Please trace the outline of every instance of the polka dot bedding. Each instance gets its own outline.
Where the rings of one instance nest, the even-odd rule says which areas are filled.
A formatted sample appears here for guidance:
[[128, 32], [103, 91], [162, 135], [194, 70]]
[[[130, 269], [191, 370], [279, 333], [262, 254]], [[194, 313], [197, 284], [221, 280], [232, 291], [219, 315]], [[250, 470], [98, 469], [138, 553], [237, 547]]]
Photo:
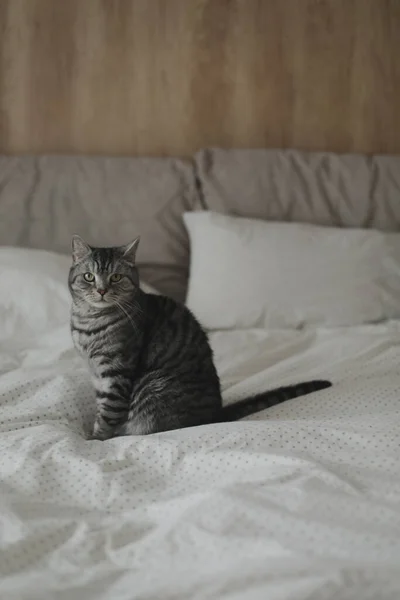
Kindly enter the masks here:
[[145, 437], [129, 437], [100, 442], [85, 439], [94, 416], [93, 395], [85, 367], [72, 348], [67, 324], [53, 326], [45, 332], [2, 337], [0, 348], [0, 599], [59, 600], [203, 599], [250, 600], [400, 599], [400, 324], [393, 322], [381, 325], [317, 331], [254, 331], [215, 332], [211, 337], [226, 402], [233, 402], [246, 394], [311, 378], [331, 378], [333, 388], [294, 400], [236, 423], [212, 425]]

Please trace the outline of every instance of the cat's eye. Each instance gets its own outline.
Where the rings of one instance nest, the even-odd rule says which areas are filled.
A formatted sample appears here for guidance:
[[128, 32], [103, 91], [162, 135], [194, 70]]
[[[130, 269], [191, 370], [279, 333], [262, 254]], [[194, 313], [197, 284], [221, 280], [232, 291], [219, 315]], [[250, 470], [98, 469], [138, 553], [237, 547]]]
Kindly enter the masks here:
[[110, 276], [110, 280], [112, 283], [116, 283], [120, 281], [122, 277], [122, 275], [117, 273], [115, 273]]
[[89, 272], [84, 274], [84, 279], [88, 282], [93, 282], [95, 280], [95, 276], [91, 273]]

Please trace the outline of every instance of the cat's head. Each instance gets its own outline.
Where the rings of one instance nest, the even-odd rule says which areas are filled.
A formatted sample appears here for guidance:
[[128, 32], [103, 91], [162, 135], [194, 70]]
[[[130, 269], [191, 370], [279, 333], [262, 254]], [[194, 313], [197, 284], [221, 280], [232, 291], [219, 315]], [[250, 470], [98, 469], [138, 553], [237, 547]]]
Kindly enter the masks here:
[[99, 309], [122, 305], [124, 308], [131, 303], [135, 293], [139, 290], [138, 273], [136, 267], [136, 253], [139, 242], [139, 237], [126, 246], [107, 248], [99, 248], [90, 246], [80, 237], [76, 235], [72, 237], [72, 264], [69, 276], [69, 288], [74, 301], [80, 304], [85, 303], [90, 306]]

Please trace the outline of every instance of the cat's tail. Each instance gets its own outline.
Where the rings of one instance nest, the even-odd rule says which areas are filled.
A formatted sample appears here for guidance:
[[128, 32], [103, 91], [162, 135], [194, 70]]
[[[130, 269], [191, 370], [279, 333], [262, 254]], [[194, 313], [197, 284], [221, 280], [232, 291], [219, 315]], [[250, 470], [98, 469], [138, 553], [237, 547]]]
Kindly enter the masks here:
[[332, 383], [327, 380], [313, 380], [293, 385], [281, 387], [276, 389], [264, 392], [251, 397], [248, 397], [230, 405], [223, 407], [220, 413], [218, 421], [222, 422], [233, 421], [240, 419], [260, 411], [294, 398], [312, 393], [326, 388], [331, 387]]

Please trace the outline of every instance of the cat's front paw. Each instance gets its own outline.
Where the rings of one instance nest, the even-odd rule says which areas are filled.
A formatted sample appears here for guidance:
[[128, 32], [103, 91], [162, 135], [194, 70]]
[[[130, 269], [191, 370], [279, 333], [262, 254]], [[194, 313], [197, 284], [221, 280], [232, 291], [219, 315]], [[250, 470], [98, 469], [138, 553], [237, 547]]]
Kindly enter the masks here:
[[90, 440], [97, 440], [104, 441], [113, 437], [113, 433], [111, 429], [104, 424], [98, 421], [96, 421], [94, 425], [92, 433], [89, 437]]
[[88, 438], [88, 440], [95, 440], [104, 441], [113, 437], [112, 433], [111, 432], [107, 433], [103, 431], [103, 432], [92, 433]]

